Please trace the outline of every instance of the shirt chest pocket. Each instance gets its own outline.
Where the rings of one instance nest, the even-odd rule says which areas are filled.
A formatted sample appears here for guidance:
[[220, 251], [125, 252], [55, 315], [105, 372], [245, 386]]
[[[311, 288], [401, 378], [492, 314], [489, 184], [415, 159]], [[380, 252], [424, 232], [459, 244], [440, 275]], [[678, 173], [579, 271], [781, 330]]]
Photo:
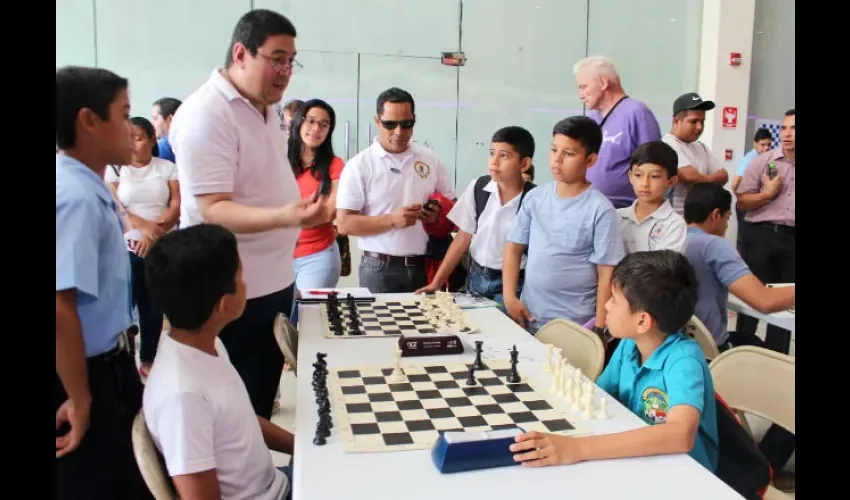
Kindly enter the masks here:
[[577, 222], [569, 222], [563, 223], [552, 222], [557, 228], [554, 232], [561, 247], [570, 253], [584, 253], [592, 250], [594, 234], [594, 226], [591, 222], [585, 221]]

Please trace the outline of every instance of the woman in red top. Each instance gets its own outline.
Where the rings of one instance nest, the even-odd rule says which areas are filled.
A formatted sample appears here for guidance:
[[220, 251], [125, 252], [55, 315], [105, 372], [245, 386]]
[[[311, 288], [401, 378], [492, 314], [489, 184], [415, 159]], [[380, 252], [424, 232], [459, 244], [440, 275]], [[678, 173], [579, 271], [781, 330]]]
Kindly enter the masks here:
[[331, 190], [326, 203], [327, 214], [324, 222], [318, 226], [302, 229], [294, 253], [294, 262], [297, 290], [335, 287], [340, 276], [341, 261], [335, 233], [332, 223], [336, 214], [335, 210], [337, 186], [344, 164], [342, 159], [334, 155], [331, 138], [335, 125], [335, 112], [329, 104], [319, 99], [312, 99], [300, 106], [292, 118], [288, 143], [288, 157], [297, 180], [302, 198], [310, 197], [319, 191], [322, 181], [329, 177], [331, 184]]

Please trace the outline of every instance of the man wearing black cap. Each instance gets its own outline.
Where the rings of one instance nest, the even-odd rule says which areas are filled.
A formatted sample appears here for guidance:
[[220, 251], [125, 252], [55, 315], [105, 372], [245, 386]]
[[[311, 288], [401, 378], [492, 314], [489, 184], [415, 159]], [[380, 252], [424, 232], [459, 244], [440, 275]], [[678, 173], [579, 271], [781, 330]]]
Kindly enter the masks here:
[[706, 111], [715, 109], [715, 102], [704, 100], [697, 93], [691, 92], [678, 97], [673, 104], [673, 121], [671, 131], [663, 136], [662, 140], [671, 146], [678, 154], [678, 180], [670, 195], [672, 207], [679, 215], [683, 215], [685, 197], [693, 185], [700, 183], [713, 183], [723, 186], [728, 182], [728, 174], [722, 163], [712, 155], [708, 147], [697, 139], [703, 134]]

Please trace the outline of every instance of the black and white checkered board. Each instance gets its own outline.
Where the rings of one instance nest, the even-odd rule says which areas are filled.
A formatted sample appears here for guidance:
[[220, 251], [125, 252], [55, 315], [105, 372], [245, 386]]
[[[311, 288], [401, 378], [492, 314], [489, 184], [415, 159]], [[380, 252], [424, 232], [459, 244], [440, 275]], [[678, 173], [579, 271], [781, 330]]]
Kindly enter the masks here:
[[465, 385], [468, 374], [467, 366], [460, 363], [437, 365], [403, 366], [407, 381], [397, 384], [389, 383], [393, 368], [362, 368], [331, 371], [327, 379], [333, 405], [332, 413], [345, 452], [367, 452], [394, 451], [430, 448], [443, 431], [484, 431], [520, 427], [528, 431], [533, 430], [563, 434], [582, 434], [586, 432], [540, 392], [524, 377], [520, 384], [508, 384], [504, 381], [510, 372], [509, 362], [491, 361], [489, 369], [476, 371], [477, 385], [470, 387]]
[[[337, 335], [332, 330], [330, 321], [328, 317], [328, 303], [321, 304], [321, 316], [324, 334], [329, 338], [348, 338], [379, 337], [407, 335], [451, 334], [460, 331], [451, 325], [432, 323], [422, 310], [419, 301], [389, 301], [355, 302], [360, 325], [360, 335], [351, 335], [351, 322], [350, 307], [347, 301], [343, 300], [338, 303], [344, 330], [342, 335]], [[468, 326], [464, 333], [472, 333], [476, 331], [465, 315], [464, 320]]]

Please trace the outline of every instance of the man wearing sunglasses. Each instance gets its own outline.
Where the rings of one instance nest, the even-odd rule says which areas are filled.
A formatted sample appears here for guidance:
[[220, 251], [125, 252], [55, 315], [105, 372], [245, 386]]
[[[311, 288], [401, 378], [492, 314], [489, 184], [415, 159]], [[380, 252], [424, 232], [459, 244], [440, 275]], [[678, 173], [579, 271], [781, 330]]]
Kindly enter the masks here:
[[427, 285], [425, 254], [429, 237], [422, 224], [436, 221], [441, 209], [439, 203], [429, 202], [429, 197], [437, 191], [450, 201], [457, 198], [446, 170], [435, 153], [427, 148], [411, 143], [415, 121], [415, 104], [412, 96], [401, 88], [391, 88], [378, 95], [375, 121], [380, 134], [371, 145], [348, 162], [339, 179], [337, 199], [337, 226], [340, 233], [357, 236], [359, 248], [363, 251], [359, 271], [359, 284], [374, 293], [409, 293]]

